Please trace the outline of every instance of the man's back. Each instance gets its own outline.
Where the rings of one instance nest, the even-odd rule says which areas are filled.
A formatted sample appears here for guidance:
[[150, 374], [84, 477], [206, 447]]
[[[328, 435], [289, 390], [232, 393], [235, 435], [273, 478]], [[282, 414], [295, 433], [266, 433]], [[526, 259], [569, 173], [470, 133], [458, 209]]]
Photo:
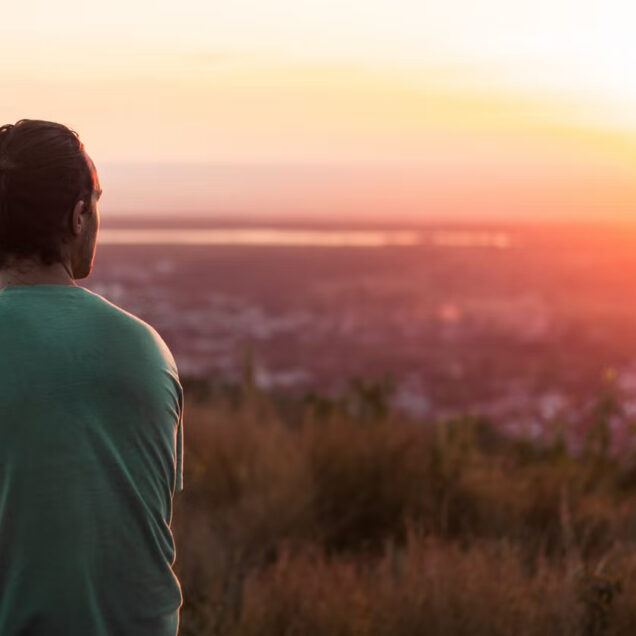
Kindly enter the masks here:
[[173, 494], [183, 488], [183, 392], [172, 355], [154, 328], [91, 291], [74, 285], [12, 285], [0, 290], [0, 635], [5, 636], [75, 635], [92, 636], [175, 636], [182, 597], [180, 587], [172, 568], [175, 552], [171, 528]]

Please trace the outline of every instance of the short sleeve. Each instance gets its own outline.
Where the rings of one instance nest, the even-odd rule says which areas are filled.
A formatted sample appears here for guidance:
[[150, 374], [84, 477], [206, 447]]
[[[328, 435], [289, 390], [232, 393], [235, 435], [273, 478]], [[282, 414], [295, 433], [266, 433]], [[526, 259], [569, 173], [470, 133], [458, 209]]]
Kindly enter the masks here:
[[184, 407], [183, 390], [180, 384], [179, 386], [179, 417], [176, 435], [176, 477], [175, 492], [179, 492], [183, 491], [183, 467], [184, 461], [183, 438], [183, 419]]
[[184, 401], [184, 392], [183, 387], [180, 381], [177, 365], [173, 355], [164, 340], [155, 328], [150, 327], [153, 337], [161, 352], [162, 358], [172, 382], [172, 394], [173, 404], [176, 396], [176, 406], [178, 410], [178, 420], [175, 435], [175, 472], [174, 491], [175, 493], [183, 491], [184, 487], [183, 480], [184, 465], [183, 423]]

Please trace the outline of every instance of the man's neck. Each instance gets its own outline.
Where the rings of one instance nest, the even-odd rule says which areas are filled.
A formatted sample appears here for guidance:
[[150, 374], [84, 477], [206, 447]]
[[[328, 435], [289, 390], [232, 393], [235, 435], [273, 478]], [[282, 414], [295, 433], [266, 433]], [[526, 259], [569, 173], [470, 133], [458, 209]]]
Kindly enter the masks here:
[[12, 285], [25, 285], [48, 284], [70, 285], [77, 286], [74, 280], [70, 275], [64, 264], [60, 263], [56, 263], [52, 265], [43, 265], [29, 261], [24, 261], [0, 270], [0, 288]]

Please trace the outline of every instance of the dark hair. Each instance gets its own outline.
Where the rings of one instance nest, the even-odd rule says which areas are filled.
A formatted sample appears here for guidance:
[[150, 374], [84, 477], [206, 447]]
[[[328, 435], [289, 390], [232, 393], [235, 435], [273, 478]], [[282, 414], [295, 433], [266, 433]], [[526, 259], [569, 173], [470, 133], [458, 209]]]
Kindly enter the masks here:
[[47, 121], [23, 119], [14, 124], [8, 124], [0, 127], [0, 269], [8, 264], [11, 256], [22, 257], [39, 257], [42, 263], [48, 265], [62, 261], [62, 241], [68, 230], [68, 219], [74, 205], [77, 201], [91, 195], [93, 188], [93, 177], [83, 151], [83, 145], [76, 132], [61, 124]]

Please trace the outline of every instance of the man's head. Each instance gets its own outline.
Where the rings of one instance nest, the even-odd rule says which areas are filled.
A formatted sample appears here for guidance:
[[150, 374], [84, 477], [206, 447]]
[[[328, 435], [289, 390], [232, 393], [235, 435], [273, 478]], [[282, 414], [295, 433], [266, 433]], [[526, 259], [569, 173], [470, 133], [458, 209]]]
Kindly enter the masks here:
[[91, 272], [94, 257], [99, 220], [97, 205], [101, 190], [95, 167], [75, 132], [61, 124], [45, 121], [22, 119], [14, 125], [10, 124], [0, 127], [0, 270], [18, 263], [31, 261], [40, 265], [64, 264], [74, 279], [86, 278]]

